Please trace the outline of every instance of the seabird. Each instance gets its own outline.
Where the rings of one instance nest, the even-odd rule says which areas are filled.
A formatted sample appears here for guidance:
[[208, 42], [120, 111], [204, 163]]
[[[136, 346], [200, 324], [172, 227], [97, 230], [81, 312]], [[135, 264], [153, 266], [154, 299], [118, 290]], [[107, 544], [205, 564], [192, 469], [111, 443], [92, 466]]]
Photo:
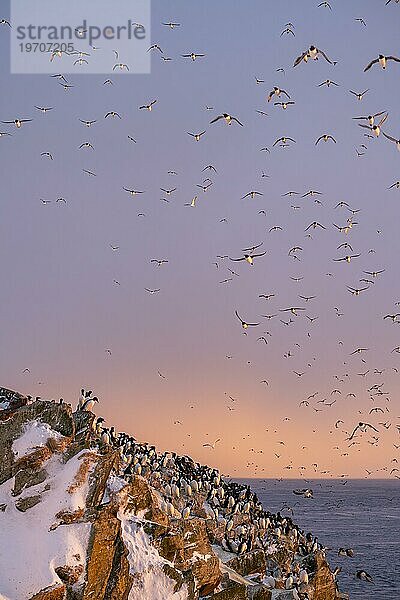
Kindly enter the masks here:
[[364, 68], [364, 72], [365, 72], [370, 69], [373, 65], [379, 63], [383, 70], [385, 70], [387, 65], [387, 61], [392, 60], [400, 63], [400, 59], [394, 56], [387, 56], [380, 54], [377, 58], [373, 60]]
[[235, 314], [240, 322], [243, 329], [247, 329], [249, 327], [259, 326], [259, 323], [248, 323], [243, 320], [239, 315], [237, 311], [238, 310], [235, 310]]
[[79, 410], [86, 411], [92, 411], [93, 408], [95, 403], [99, 401], [97, 397], [93, 397], [95, 398], [88, 398], [83, 404], [81, 409]]
[[308, 62], [309, 59], [316, 60], [318, 59], [320, 54], [329, 64], [336, 64], [331, 61], [328, 57], [325, 52], [312, 45], [305, 51], [295, 59], [293, 66], [294, 68], [302, 62]]
[[358, 579], [364, 581], [366, 581], [370, 583], [374, 583], [372, 577], [364, 570], [358, 570], [356, 573], [357, 580]]
[[210, 124], [214, 123], [220, 120], [220, 119], [224, 119], [227, 124], [231, 126], [232, 122], [237, 122], [240, 126], [244, 126], [243, 125], [237, 118], [232, 116], [227, 113], [223, 113], [222, 115], [219, 115], [211, 121], [210, 120]]

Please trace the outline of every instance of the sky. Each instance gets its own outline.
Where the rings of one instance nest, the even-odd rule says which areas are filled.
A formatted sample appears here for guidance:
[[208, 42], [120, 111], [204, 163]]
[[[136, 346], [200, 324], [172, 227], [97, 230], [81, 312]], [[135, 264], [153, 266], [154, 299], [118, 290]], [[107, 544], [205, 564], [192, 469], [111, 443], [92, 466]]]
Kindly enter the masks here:
[[[400, 441], [398, 405], [400, 353], [391, 351], [400, 344], [398, 324], [382, 317], [399, 312], [399, 188], [388, 189], [399, 177], [400, 152], [382, 134], [375, 139], [352, 118], [387, 111], [384, 132], [399, 139], [400, 64], [390, 61], [385, 72], [377, 64], [365, 73], [364, 67], [380, 54], [399, 56], [400, 5], [379, 0], [331, 1], [332, 11], [315, 1], [172, 1], [151, 3], [151, 43], [157, 43], [172, 61], [163, 61], [158, 50], [152, 52], [151, 74], [66, 75], [73, 87], [67, 91], [48, 75], [10, 75], [10, 28], [0, 25], [0, 120], [33, 119], [19, 130], [8, 124], [0, 127], [14, 135], [0, 137], [1, 190], [0, 215], [1, 328], [0, 385], [31, 395], [77, 402], [80, 388], [92, 389], [100, 400], [97, 411], [111, 425], [138, 438], [217, 466], [226, 474], [245, 477], [394, 477]], [[325, 52], [334, 65], [321, 58], [293, 67], [293, 61], [312, 44]], [[285, 110], [266, 99], [275, 85], [287, 91], [294, 103]], [[253, 265], [229, 260], [262, 242]], [[224, 112], [237, 117], [241, 125], [210, 121]], [[348, 439], [359, 421], [376, 427], [357, 432], [351, 443]], [[273, 143], [283, 135], [297, 140], [286, 147]], [[307, 309], [294, 316], [280, 310], [295, 306]], [[246, 321], [260, 325], [243, 330], [235, 311]], [[193, 62], [180, 56], [192, 52], [206, 54]], [[207, 176], [214, 182], [205, 194], [199, 187]], [[355, 223], [347, 235], [338, 231], [351, 218]], [[121, 119], [103, 119], [110, 109], [119, 112]], [[157, 98], [152, 112], [137, 108]], [[8, 7], [2, 0], [0, 18], [9, 19]], [[348, 254], [359, 255], [350, 262], [332, 260]], [[207, 130], [198, 143], [187, 134]], [[326, 132], [337, 141], [314, 142]], [[98, 120], [89, 130], [78, 119]], [[369, 90], [361, 101], [349, 92]], [[347, 288], [369, 288], [356, 297]], [[170, 21], [181, 23], [174, 30], [160, 24]], [[321, 191], [321, 196], [301, 197], [309, 190]], [[132, 197], [122, 187], [145, 191]], [[290, 21], [295, 35], [281, 33]], [[304, 231], [314, 220], [325, 226]], [[54, 107], [45, 116], [35, 106]], [[253, 189], [263, 195], [242, 198]], [[363, 273], [384, 270], [377, 278]], [[96, 178], [82, 173], [84, 168], [96, 173]], [[95, 149], [78, 148], [89, 141]], [[159, 267], [152, 259], [169, 260]], [[259, 298], [259, 294], [276, 294], [270, 299]], [[318, 85], [329, 79], [339, 85]], [[214, 448], [202, 446], [220, 439]], [[168, 197], [161, 190], [176, 188]], [[346, 241], [353, 248], [336, 248]], [[196, 207], [187, 206], [197, 194]], [[212, 163], [217, 172], [203, 169]], [[50, 151], [53, 161], [40, 154]], [[316, 297], [304, 302], [299, 295]], [[288, 254], [295, 245], [303, 250]], [[114, 85], [103, 85], [108, 76]], [[284, 196], [290, 189], [299, 195]], [[350, 354], [360, 347], [368, 351]]]

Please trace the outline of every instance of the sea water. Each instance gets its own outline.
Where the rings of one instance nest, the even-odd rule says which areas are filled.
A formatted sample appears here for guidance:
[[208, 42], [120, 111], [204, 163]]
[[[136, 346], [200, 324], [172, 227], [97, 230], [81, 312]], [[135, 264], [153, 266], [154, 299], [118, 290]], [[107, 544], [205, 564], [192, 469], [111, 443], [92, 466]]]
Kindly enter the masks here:
[[[344, 592], [348, 592], [351, 600], [365, 600], [371, 598], [375, 600], [400, 600], [400, 480], [316, 480], [312, 481], [290, 480], [269, 480], [253, 479], [240, 481], [251, 486], [266, 509], [272, 512], [280, 511], [284, 515], [290, 516], [303, 530], [312, 532], [323, 546], [329, 548], [326, 554], [332, 569], [339, 565], [343, 570], [338, 577], [339, 589]], [[314, 499], [307, 499], [293, 494], [293, 490], [300, 488], [312, 488], [314, 493]], [[356, 579], [355, 572], [361, 569], [365, 570], [373, 577], [374, 585]], [[354, 558], [340, 557], [337, 554], [340, 547], [354, 549]], [[285, 506], [293, 509], [293, 517]]]

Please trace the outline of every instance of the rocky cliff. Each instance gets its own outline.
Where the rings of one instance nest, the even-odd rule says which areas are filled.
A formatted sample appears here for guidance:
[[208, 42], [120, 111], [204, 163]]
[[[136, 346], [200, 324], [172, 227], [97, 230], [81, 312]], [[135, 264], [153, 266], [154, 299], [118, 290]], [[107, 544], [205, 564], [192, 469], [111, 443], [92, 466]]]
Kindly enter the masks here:
[[157, 453], [155, 447], [137, 442], [133, 437], [103, 428], [101, 420], [88, 410], [73, 411], [71, 405], [31, 399], [2, 388], [0, 394], [0, 600], [194, 600], [200, 598], [219, 600], [333, 600], [342, 597], [320, 547], [289, 519], [265, 511], [250, 488], [223, 479], [216, 469], [200, 465], [188, 457], [180, 457], [173, 453]]

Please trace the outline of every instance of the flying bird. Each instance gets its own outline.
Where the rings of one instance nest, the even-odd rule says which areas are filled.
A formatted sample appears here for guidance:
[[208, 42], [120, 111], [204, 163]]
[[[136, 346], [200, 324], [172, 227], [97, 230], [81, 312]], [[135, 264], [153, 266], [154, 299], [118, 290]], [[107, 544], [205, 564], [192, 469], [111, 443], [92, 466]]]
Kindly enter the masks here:
[[336, 143], [336, 140], [332, 135], [328, 134], [323, 134], [316, 140], [315, 145], [317, 145], [322, 139], [325, 143], [326, 142], [330, 139], [331, 140], [335, 143]]
[[210, 124], [212, 124], [222, 119], [224, 119], [227, 124], [230, 125], [234, 122], [238, 123], [240, 126], [244, 126], [243, 125], [237, 118], [232, 116], [227, 113], [223, 113], [222, 115], [219, 115], [211, 121], [210, 120]]
[[154, 100], [149, 103], [150, 104], [139, 106], [139, 110], [140, 110], [144, 109], [149, 111], [150, 113], [153, 109], [153, 105], [154, 106], [156, 102], [157, 104], [157, 100]]
[[254, 259], [265, 255], [266, 251], [263, 252], [258, 254], [249, 253], [251, 254], [245, 253], [243, 257], [239, 258], [230, 258], [230, 260], [236, 262], [245, 261], [249, 263], [252, 267], [254, 264]]
[[352, 94], [357, 98], [357, 100], [361, 101], [366, 93], [370, 90], [368, 89], [367, 89], [362, 92], [357, 92], [350, 90], [348, 91]]
[[295, 60], [293, 66], [294, 67], [298, 66], [302, 61], [307, 63], [309, 59], [314, 60], [318, 60], [319, 56], [322, 56], [327, 62], [331, 64], [336, 64], [331, 61], [325, 52], [318, 48], [313, 45], [311, 45], [308, 49], [298, 56]]
[[394, 56], [385, 56], [381, 54], [377, 58], [373, 60], [364, 68], [364, 72], [368, 71], [374, 64], [379, 64], [383, 70], [385, 70], [387, 65], [387, 61], [391, 60], [400, 63], [400, 59]]
[[18, 129], [20, 129], [24, 123], [30, 122], [33, 120], [31, 119], [23, 119], [17, 118], [11, 121], [1, 121], [1, 123], [6, 124], [13, 124]]
[[358, 124], [359, 126], [367, 129], [373, 132], [373, 134], [378, 138], [381, 132], [381, 127], [388, 117], [388, 113], [385, 113], [380, 120], [376, 126], [376, 124], [370, 125]]
[[190, 58], [193, 62], [198, 58], [205, 57], [205, 54], [194, 53], [192, 52], [188, 54], [186, 54], [180, 55], [185, 58]]
[[392, 142], [396, 144], [396, 147], [399, 152], [400, 150], [400, 138], [398, 139], [395, 138], [387, 134], [383, 131], [382, 132], [383, 136]]
[[238, 313], [236, 309], [235, 312], [235, 314], [239, 321], [240, 321], [242, 328], [246, 330], [249, 327], [259, 326], [259, 323], [248, 323], [241, 318]]
[[373, 426], [372, 425], [367, 423], [359, 422], [357, 426], [354, 429], [352, 433], [348, 439], [350, 441], [353, 439], [358, 430], [365, 433], [367, 430], [367, 428], [369, 428], [378, 433], [379, 433], [378, 429], [377, 429]]
[[278, 87], [274, 86], [272, 91], [269, 93], [268, 98], [268, 102], [270, 102], [274, 95], [275, 96], [279, 98], [283, 93], [290, 101], [290, 97], [289, 95], [285, 90]]
[[221, 441], [221, 438], [217, 438], [213, 443], [207, 443], [203, 444], [203, 447], [210, 447], [211, 449], [215, 449], [217, 443]]
[[207, 132], [205, 130], [199, 133], [194, 134], [189, 132], [187, 132], [188, 134], [189, 135], [195, 139], [195, 141], [200, 141], [201, 137]]

